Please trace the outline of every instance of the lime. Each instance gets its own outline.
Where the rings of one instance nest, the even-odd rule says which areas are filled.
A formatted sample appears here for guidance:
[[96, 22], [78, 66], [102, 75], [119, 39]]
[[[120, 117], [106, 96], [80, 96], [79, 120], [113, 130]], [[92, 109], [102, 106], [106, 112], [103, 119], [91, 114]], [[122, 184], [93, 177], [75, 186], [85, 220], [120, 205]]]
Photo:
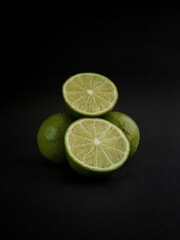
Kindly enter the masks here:
[[71, 115], [63, 113], [57, 113], [47, 118], [41, 125], [38, 132], [37, 137], [37, 141], [39, 148], [39, 149], [43, 156], [53, 162], [58, 163], [59, 163], [65, 160], [65, 152], [64, 139], [64, 135], [69, 125], [74, 119]]
[[109, 121], [116, 125], [117, 126], [121, 129], [123, 130], [123, 131], [126, 135], [130, 143], [130, 155], [133, 155], [136, 151], [138, 147], [140, 139], [140, 134], [139, 129], [135, 121], [129, 116], [123, 113], [117, 112], [112, 112], [105, 114], [104, 118]]
[[64, 83], [62, 89], [63, 95], [65, 102], [71, 111], [73, 115], [78, 116], [99, 116], [108, 112], [112, 110], [117, 102], [118, 96], [118, 92], [116, 87], [112, 81], [106, 77], [102, 75], [95, 73], [81, 73], [72, 76]]
[[129, 154], [130, 148], [129, 142], [126, 137], [122, 130], [113, 124], [105, 120], [98, 118], [81, 118], [70, 125], [67, 130], [65, 136], [65, 142], [66, 154], [69, 162], [72, 168], [80, 174], [86, 176], [100, 176], [107, 175], [122, 166], [127, 159]]

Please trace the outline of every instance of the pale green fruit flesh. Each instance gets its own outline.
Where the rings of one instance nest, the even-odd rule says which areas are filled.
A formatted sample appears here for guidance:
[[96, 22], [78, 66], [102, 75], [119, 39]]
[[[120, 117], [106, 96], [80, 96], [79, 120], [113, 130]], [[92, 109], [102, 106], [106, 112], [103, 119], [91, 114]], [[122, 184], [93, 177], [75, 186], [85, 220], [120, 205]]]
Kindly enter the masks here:
[[98, 118], [83, 118], [76, 121], [69, 126], [65, 135], [65, 144], [67, 157], [70, 164], [72, 168], [80, 174], [86, 176], [98, 176], [103, 175], [114, 171], [121, 167], [127, 159], [129, 154], [130, 148], [129, 142], [126, 137], [122, 130], [121, 130], [113, 124], [105, 120]]
[[109, 112], [103, 116], [103, 118], [111, 122], [121, 129], [123, 130], [123, 131], [126, 135], [130, 143], [130, 155], [132, 156], [136, 151], [138, 147], [140, 139], [140, 132], [138, 127], [136, 123], [131, 117], [126, 114], [119, 112]]
[[99, 116], [108, 112], [112, 110], [117, 102], [118, 96], [118, 92], [116, 87], [113, 82], [106, 77], [102, 75], [95, 73], [81, 73], [75, 75], [71, 77], [64, 83], [63, 88], [63, 95], [65, 102], [69, 108], [75, 116]]

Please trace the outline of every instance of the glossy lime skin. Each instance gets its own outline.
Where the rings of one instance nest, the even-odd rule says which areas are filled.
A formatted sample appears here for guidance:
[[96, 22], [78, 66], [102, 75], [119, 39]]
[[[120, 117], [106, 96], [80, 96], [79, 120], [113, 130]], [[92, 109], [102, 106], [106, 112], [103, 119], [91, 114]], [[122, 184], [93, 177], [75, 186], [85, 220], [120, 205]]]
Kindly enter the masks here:
[[59, 163], [63, 162], [66, 158], [65, 157], [65, 152], [64, 137], [66, 130], [70, 124], [74, 121], [74, 119], [70, 114], [62, 113], [56, 113], [46, 119], [41, 125], [37, 134], [37, 141], [39, 149], [42, 155], [49, 160], [55, 163]]
[[138, 147], [140, 139], [140, 132], [138, 127], [136, 123], [131, 117], [126, 114], [119, 112], [109, 112], [103, 116], [103, 118], [111, 122], [121, 129], [124, 132], [128, 139], [130, 144], [130, 156], [132, 156], [136, 151]]

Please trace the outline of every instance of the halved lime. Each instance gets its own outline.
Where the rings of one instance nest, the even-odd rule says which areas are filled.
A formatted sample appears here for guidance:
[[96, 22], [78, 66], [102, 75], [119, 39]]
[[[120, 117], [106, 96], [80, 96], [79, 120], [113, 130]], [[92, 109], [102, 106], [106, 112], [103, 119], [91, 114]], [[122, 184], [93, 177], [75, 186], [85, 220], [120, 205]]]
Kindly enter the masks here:
[[98, 116], [106, 113], [112, 110], [117, 102], [118, 96], [118, 92], [116, 87], [112, 81], [106, 77], [102, 75], [95, 73], [81, 73], [72, 76], [63, 84], [63, 88], [62, 90], [64, 99], [67, 105], [72, 112], [76, 116]]
[[102, 117], [116, 125], [117, 127], [121, 128], [127, 137], [130, 143], [130, 155], [132, 156], [136, 151], [138, 147], [140, 139], [140, 132], [138, 127], [136, 123], [131, 117], [126, 114], [119, 112], [111, 112], [106, 114]]
[[124, 164], [128, 157], [130, 149], [130, 144], [122, 130], [113, 124], [105, 120], [98, 118], [83, 118], [76, 121], [69, 126], [66, 132], [65, 137], [65, 141], [66, 155], [70, 164], [72, 168], [80, 174], [86, 176], [97, 176], [106, 175], [116, 170]]

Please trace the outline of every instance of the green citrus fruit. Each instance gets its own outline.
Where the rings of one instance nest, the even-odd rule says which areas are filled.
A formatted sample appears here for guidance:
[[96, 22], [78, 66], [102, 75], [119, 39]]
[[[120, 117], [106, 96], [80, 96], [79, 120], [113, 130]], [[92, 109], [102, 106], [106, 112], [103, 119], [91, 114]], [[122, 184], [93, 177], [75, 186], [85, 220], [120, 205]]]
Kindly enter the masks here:
[[71, 115], [63, 113], [57, 113], [47, 118], [41, 125], [38, 132], [37, 137], [37, 141], [39, 149], [43, 156], [49, 160], [56, 163], [60, 163], [64, 161], [65, 159], [64, 135], [68, 127], [74, 120], [74, 119]]
[[64, 83], [62, 89], [63, 95], [65, 102], [71, 111], [73, 115], [78, 116], [88, 116], [90, 117], [99, 116], [108, 112], [112, 110], [117, 102], [118, 96], [118, 92], [116, 87], [112, 81], [106, 77], [102, 75], [95, 73], [81, 73], [72, 76]]
[[116, 170], [124, 164], [127, 159], [129, 154], [130, 148], [129, 142], [122, 130], [113, 124], [108, 121], [98, 118], [83, 118], [76, 121], [69, 126], [66, 132], [65, 137], [65, 142], [66, 154], [69, 162], [72, 168], [80, 174], [86, 176], [101, 176], [108, 175]]
[[121, 129], [123, 130], [127, 137], [130, 143], [130, 155], [133, 155], [136, 151], [138, 147], [140, 139], [140, 134], [139, 129], [135, 121], [129, 116], [123, 113], [117, 112], [111, 112], [106, 114], [105, 113], [104, 119], [105, 119], [111, 122], [117, 126]]

